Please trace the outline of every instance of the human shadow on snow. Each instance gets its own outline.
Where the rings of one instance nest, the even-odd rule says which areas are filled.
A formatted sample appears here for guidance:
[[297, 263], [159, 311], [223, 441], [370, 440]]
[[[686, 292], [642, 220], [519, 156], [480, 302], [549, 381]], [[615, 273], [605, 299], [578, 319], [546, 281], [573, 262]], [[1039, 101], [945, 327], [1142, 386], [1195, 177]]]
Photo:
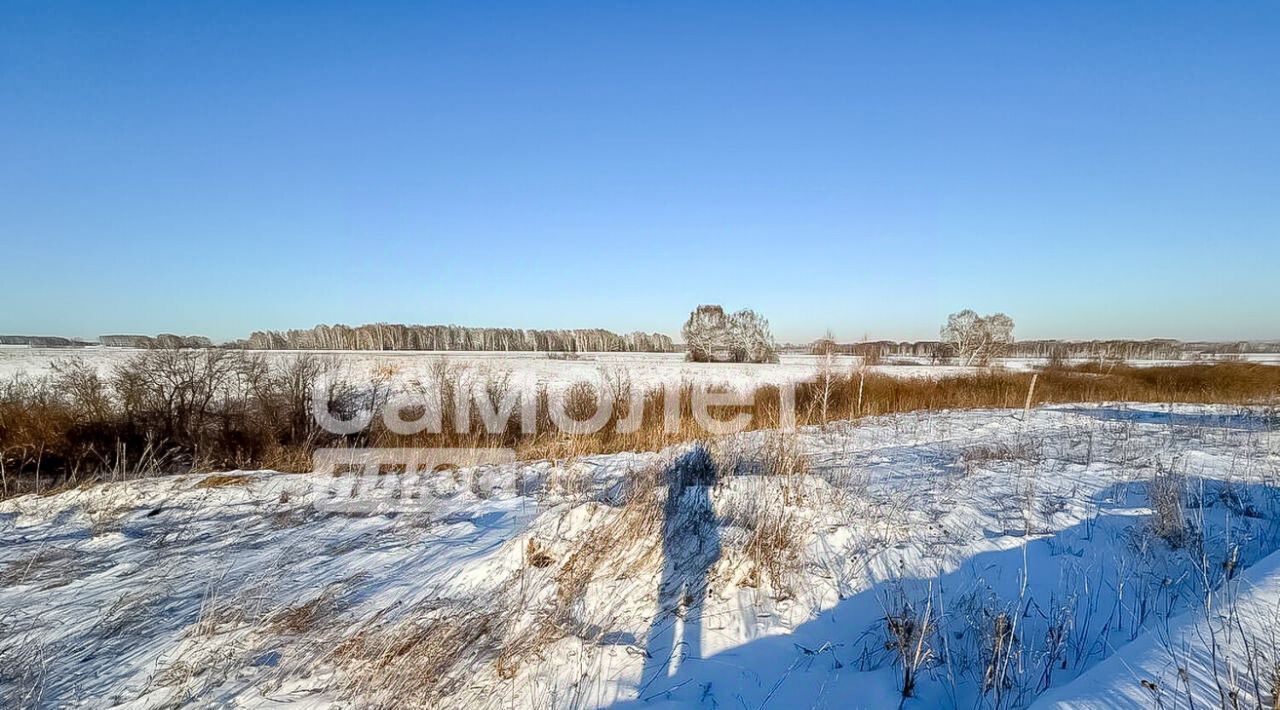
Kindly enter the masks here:
[[[668, 508], [663, 548], [666, 558], [659, 594], [659, 610], [647, 637], [645, 666], [632, 698], [611, 705], [618, 710], [645, 707], [834, 707], [883, 707], [901, 705], [901, 674], [887, 644], [885, 620], [894, 599], [908, 600], [918, 609], [931, 594], [974, 613], [1008, 608], [1023, 616], [1031, 640], [1054, 611], [1050, 607], [1075, 593], [1077, 646], [1061, 668], [1056, 664], [1037, 671], [1026, 703], [1046, 686], [1057, 687], [1107, 656], [1140, 632], [1151, 632], [1168, 616], [1157, 597], [1137, 628], [1124, 628], [1119, 616], [1131, 612], [1108, 591], [1120, 575], [1144, 574], [1154, 587], [1186, 556], [1173, 549], [1167, 559], [1135, 546], [1147, 521], [1144, 484], [1116, 484], [1095, 499], [1115, 508], [1053, 534], [1035, 538], [1004, 537], [972, 543], [989, 548], [937, 575], [882, 578], [787, 633], [763, 636], [709, 655], [703, 655], [701, 615], [708, 571], [720, 554], [718, 535], [714, 530], [708, 487], [689, 485], [678, 475], [670, 482], [671, 499], [684, 502], [674, 511]], [[1188, 502], [1229, 523], [1243, 538], [1235, 574], [1280, 547], [1280, 488], [1192, 479], [1187, 486], [1195, 499]], [[923, 671], [937, 682], [922, 683], [912, 701], [923, 707], [969, 705], [982, 696], [981, 679], [970, 674], [950, 685], [944, 667]], [[945, 626], [953, 653], [967, 644], [972, 653], [981, 653], [981, 629]], [[1220, 529], [1204, 541], [1210, 559], [1225, 559], [1232, 543]], [[894, 567], [893, 549], [881, 560]], [[1251, 514], [1240, 516], [1238, 505], [1250, 506]], [[697, 533], [708, 537], [697, 542], [688, 538]], [[963, 616], [954, 606], [946, 613]]]
[[665, 473], [667, 491], [665, 503], [662, 545], [663, 569], [657, 592], [658, 610], [647, 635], [644, 664], [640, 687], [662, 682], [670, 672], [679, 672], [689, 660], [702, 658], [702, 620], [708, 585], [708, 574], [720, 557], [719, 525], [712, 503], [712, 490], [716, 480], [716, 466], [709, 452], [703, 446], [696, 446], [679, 457]]

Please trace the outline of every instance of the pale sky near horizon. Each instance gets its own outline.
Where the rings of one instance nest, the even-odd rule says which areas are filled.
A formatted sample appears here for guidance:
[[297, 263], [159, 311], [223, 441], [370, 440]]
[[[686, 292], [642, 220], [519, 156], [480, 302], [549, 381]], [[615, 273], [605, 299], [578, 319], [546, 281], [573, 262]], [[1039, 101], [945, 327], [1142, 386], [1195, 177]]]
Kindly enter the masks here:
[[106, 333], [200, 333], [224, 341], [256, 330], [381, 321], [537, 328], [593, 327], [677, 333], [688, 312], [700, 302], [753, 308], [769, 317], [778, 340], [805, 341], [831, 328], [841, 340], [934, 338], [947, 313], [967, 307], [1011, 314], [1019, 338], [1280, 339], [1280, 3], [803, 3], [98, 3], [0, 2], [0, 249], [4, 278], [0, 333], [94, 336]]

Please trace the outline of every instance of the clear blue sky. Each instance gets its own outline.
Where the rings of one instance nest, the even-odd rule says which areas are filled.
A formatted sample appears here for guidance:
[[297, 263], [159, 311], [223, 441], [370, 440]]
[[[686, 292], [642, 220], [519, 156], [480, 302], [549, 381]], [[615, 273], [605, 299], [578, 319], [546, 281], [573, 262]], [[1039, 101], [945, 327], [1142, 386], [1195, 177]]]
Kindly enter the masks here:
[[109, 332], [194, 332], [225, 340], [259, 329], [380, 321], [549, 328], [585, 327], [676, 332], [690, 309], [703, 301], [757, 309], [769, 317], [780, 340], [809, 339], [831, 327], [841, 339], [934, 337], [946, 313], [965, 307], [1009, 312], [1021, 337], [1280, 338], [1280, 3], [1071, 2], [1049, 9], [1046, 3], [358, 3], [62, 3], [0, 2], [0, 332], [93, 336]]

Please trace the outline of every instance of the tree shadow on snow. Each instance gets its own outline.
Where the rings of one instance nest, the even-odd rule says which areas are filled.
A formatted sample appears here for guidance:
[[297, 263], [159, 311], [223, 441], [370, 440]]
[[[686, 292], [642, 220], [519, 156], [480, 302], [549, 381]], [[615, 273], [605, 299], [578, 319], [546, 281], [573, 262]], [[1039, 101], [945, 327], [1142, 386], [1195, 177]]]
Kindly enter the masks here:
[[1180, 412], [1100, 406], [1101, 407], [1071, 407], [1055, 408], [1053, 411], [1082, 415], [1105, 421], [1114, 421], [1199, 428], [1227, 429], [1245, 431], [1265, 431], [1275, 429], [1278, 423], [1274, 418], [1251, 412], [1229, 414], [1212, 412]]

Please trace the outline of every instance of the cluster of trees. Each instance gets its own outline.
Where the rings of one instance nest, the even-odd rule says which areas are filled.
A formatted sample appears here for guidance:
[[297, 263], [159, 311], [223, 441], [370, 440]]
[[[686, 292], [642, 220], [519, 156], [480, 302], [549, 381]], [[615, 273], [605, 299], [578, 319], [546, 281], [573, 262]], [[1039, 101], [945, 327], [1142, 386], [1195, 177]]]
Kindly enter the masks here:
[[989, 364], [992, 359], [1003, 356], [1009, 345], [1013, 344], [1013, 335], [1014, 321], [1002, 312], [980, 317], [974, 310], [966, 309], [959, 312], [951, 314], [940, 332], [942, 342], [946, 344], [960, 360], [961, 364], [984, 366]]
[[163, 333], [155, 336], [137, 335], [105, 335], [99, 336], [99, 342], [103, 345], [109, 347], [151, 348], [166, 349], [199, 348], [207, 348], [212, 347], [212, 341], [206, 336], [182, 336], [171, 334]]
[[[311, 413], [311, 393], [338, 371], [336, 361], [308, 354], [269, 361], [260, 354], [221, 349], [155, 348], [141, 351], [103, 371], [87, 360], [71, 358], [54, 362], [50, 375], [0, 380], [0, 498], [41, 488], [42, 483], [83, 475], [184, 471], [196, 465], [212, 470], [248, 467], [274, 467], [295, 458], [274, 458], [291, 449], [308, 462], [311, 447], [332, 445], [340, 439], [325, 433]], [[331, 410], [342, 417], [350, 417], [362, 402], [356, 385], [333, 379]]]
[[258, 331], [236, 345], [248, 349], [273, 350], [285, 349], [308, 350], [414, 350], [592, 352], [672, 352], [676, 349], [670, 337], [661, 334], [636, 332], [623, 335], [600, 329], [550, 330], [530, 330], [499, 328], [477, 328], [452, 325], [410, 325], [386, 323], [355, 325], [320, 325], [308, 330]]
[[777, 348], [766, 319], [748, 308], [728, 315], [720, 305], [700, 305], [691, 313], [682, 330], [688, 359], [695, 362], [747, 362], [760, 363], [777, 361]]
[[[1175, 360], [1214, 357], [1220, 359], [1252, 353], [1280, 353], [1280, 341], [1207, 342], [1167, 339], [1125, 340], [1121, 339], [1072, 341], [1064, 340], [1036, 339], [1032, 340], [1018, 340], [1004, 347], [1002, 357], [1046, 358], [1090, 360]], [[938, 340], [906, 341], [877, 340], [848, 343], [819, 339], [804, 349], [819, 356], [832, 349], [839, 354], [874, 358], [897, 357], [929, 358], [937, 361], [956, 357], [949, 345]]]
[[1014, 319], [1001, 312], [982, 317], [967, 308], [963, 311], [951, 313], [941, 331], [941, 340], [923, 340], [913, 343], [896, 343], [891, 340], [845, 344], [839, 344], [829, 330], [824, 338], [815, 339], [810, 351], [816, 356], [829, 358], [837, 353], [854, 354], [870, 365], [879, 362], [884, 355], [927, 357], [934, 362], [947, 362], [959, 357], [961, 365], [978, 366], [991, 365], [992, 358], [1005, 357], [1014, 341]]
[[1188, 355], [1203, 352], [1193, 344], [1169, 339], [1153, 339], [1149, 340], [1101, 340], [1079, 341], [1039, 340], [1023, 340], [1009, 348], [1007, 355], [1013, 357], [1024, 357], [1045, 358], [1057, 360], [1074, 359], [1099, 360], [1178, 360]]
[[1078, 359], [1141, 360], [1179, 359], [1189, 356], [1238, 357], [1250, 352], [1274, 352], [1276, 343], [1262, 342], [1213, 343], [1197, 342], [1183, 342], [1171, 339], [1070, 341], [1048, 340], [1033, 340], [1016, 343], [1013, 336], [1014, 320], [1003, 312], [982, 316], [969, 308], [950, 315], [940, 331], [940, 341], [924, 341], [912, 343], [879, 342], [840, 346], [829, 338], [817, 340], [812, 351], [820, 355], [834, 351], [843, 351], [876, 359], [887, 354], [924, 355], [936, 360], [958, 359], [962, 365], [984, 366], [999, 357], [1041, 357], [1053, 360]]
[[83, 341], [57, 336], [32, 336], [10, 335], [0, 335], [0, 345], [26, 345], [30, 347], [45, 348], [72, 347], [81, 347], [89, 344]]
[[1007, 356], [1014, 343], [1013, 333], [1014, 323], [1010, 317], [1002, 313], [981, 316], [972, 310], [967, 309], [950, 315], [940, 332], [941, 340], [909, 342], [877, 341], [848, 344], [838, 344], [830, 332], [810, 345], [810, 353], [827, 358], [838, 353], [861, 356], [868, 364], [878, 363], [882, 357], [891, 355], [927, 357], [936, 362], [947, 362], [957, 357], [963, 365], [986, 366], [995, 358]]

